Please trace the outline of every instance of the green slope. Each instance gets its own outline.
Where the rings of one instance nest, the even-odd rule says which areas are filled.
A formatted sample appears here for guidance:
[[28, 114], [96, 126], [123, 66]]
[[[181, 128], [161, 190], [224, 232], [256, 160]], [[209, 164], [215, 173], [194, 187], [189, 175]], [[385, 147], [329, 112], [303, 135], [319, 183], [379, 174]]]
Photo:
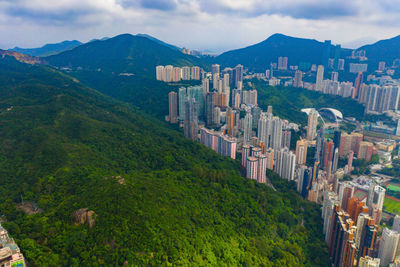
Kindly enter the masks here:
[[[180, 133], [128, 106], [104, 96], [82, 85], [75, 80], [49, 68], [26, 65], [7, 57], [0, 61], [0, 195], [0, 214], [5, 226], [16, 239], [31, 266], [127, 266], [148, 265], [231, 266], [327, 266], [327, 251], [322, 237], [320, 213], [318, 207], [299, 198], [292, 186], [277, 177], [273, 179], [280, 192], [274, 192], [268, 187], [242, 178], [239, 173], [239, 162], [220, 157], [211, 150], [183, 138]], [[73, 212], [81, 208], [88, 208], [96, 213], [95, 226], [73, 224]], [[16, 206], [23, 201], [37, 203], [42, 213], [27, 215]], [[124, 181], [116, 179], [120, 174]]]
[[193, 56], [187, 55], [181, 52], [154, 41], [146, 37], [123, 34], [106, 40], [89, 42], [74, 49], [52, 56], [46, 58], [46, 61], [55, 66], [61, 67], [82, 68], [86, 70], [96, 70], [100, 69], [109, 72], [113, 72], [117, 73], [126, 72], [137, 74], [145, 74], [149, 76], [155, 77], [155, 66], [160, 65], [189, 66], [196, 65], [202, 67], [206, 67], [202, 60]]

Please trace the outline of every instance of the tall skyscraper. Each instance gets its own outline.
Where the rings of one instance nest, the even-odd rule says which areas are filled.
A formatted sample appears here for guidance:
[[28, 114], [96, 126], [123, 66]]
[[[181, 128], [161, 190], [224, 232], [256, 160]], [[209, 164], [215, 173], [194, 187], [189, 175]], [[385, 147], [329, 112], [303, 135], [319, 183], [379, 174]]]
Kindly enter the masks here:
[[233, 136], [234, 119], [234, 115], [233, 111], [229, 106], [226, 111], [226, 123], [227, 133], [229, 136]]
[[[326, 172], [330, 171], [332, 171], [328, 169], [329, 165], [329, 161], [332, 164], [334, 153], [334, 144], [332, 140], [325, 140], [324, 143], [322, 157], [322, 167]], [[332, 165], [329, 166], [332, 167]]]
[[296, 87], [303, 87], [303, 84], [302, 80], [303, 76], [303, 72], [301, 70], [297, 70], [296, 69], [294, 78], [293, 82], [293, 86]]
[[243, 145], [242, 148], [242, 167], [246, 168], [247, 164], [247, 159], [250, 155], [251, 151], [251, 149], [249, 145]]
[[337, 82], [338, 80], [338, 72], [332, 72], [331, 75], [331, 80]]
[[197, 140], [198, 130], [198, 114], [197, 109], [198, 107], [194, 98], [191, 98], [187, 97], [185, 101], [185, 105], [184, 124], [184, 134], [186, 138], [189, 138], [193, 140]]
[[239, 82], [241, 83], [243, 80], [243, 66], [239, 64], [235, 67], [234, 71], [235, 83], [235, 87], [238, 88], [239, 86]]
[[215, 75], [213, 74], [218, 74], [219, 76], [220, 72], [220, 65], [218, 64], [214, 64], [211, 66], [212, 72], [213, 77]]
[[396, 255], [397, 248], [399, 241], [399, 233], [395, 231], [393, 231], [385, 227], [382, 233], [381, 243], [379, 248], [378, 257], [379, 257], [381, 262], [381, 266], [388, 266], [394, 259]]
[[249, 144], [252, 136], [252, 116], [250, 112], [247, 112], [245, 117], [244, 120], [244, 139], [243, 143], [246, 145]]
[[200, 80], [200, 68], [196, 66], [192, 66], [194, 67], [191, 67], [191, 79], [194, 80]]
[[160, 66], [162, 65], [156, 67], [156, 79], [160, 81], [163, 81], [165, 76], [165, 70], [164, 66]]
[[282, 70], [285, 71], [287, 70], [288, 61], [288, 57], [278, 57], [278, 70]]
[[187, 95], [187, 91], [185, 87], [180, 87], [179, 90], [178, 94], [179, 100], [179, 119], [180, 121], [184, 121], [185, 107], [185, 102]]
[[320, 65], [319, 64], [317, 72], [316, 81], [315, 90], [318, 91], [323, 91], [323, 87], [324, 73], [324, 66]]
[[251, 156], [247, 158], [246, 171], [246, 178], [253, 179], [253, 180], [257, 180], [258, 174], [258, 159], [255, 157]]
[[206, 94], [206, 98], [205, 113], [205, 121], [207, 126], [209, 127], [213, 125], [214, 123], [213, 116], [214, 112], [215, 94], [214, 92], [210, 92]]
[[169, 119], [170, 123], [177, 123], [178, 118], [177, 107], [177, 93], [172, 91], [169, 94]]
[[352, 97], [353, 99], [357, 99], [359, 95], [360, 84], [361, 85], [363, 81], [363, 76], [362, 72], [359, 72], [356, 78], [353, 91], [352, 93]]
[[308, 116], [307, 133], [307, 140], [312, 141], [316, 136], [318, 121], [318, 113], [315, 109], [311, 109], [311, 110]]
[[208, 93], [210, 88], [209, 87], [209, 80], [208, 78], [204, 78], [202, 81], [203, 93], [205, 95]]
[[296, 146], [296, 158], [297, 164], [302, 165], [306, 163], [307, 155], [308, 141], [304, 139], [301, 139], [297, 141]]
[[275, 168], [275, 172], [279, 174], [282, 178], [289, 180], [289, 181], [294, 180], [295, 170], [296, 159], [296, 155], [287, 148], [282, 148], [282, 149], [275, 151], [275, 163], [276, 161]]
[[267, 162], [268, 160], [266, 155], [265, 154], [261, 154], [255, 157], [258, 159], [257, 181], [260, 183], [266, 183], [266, 176]]

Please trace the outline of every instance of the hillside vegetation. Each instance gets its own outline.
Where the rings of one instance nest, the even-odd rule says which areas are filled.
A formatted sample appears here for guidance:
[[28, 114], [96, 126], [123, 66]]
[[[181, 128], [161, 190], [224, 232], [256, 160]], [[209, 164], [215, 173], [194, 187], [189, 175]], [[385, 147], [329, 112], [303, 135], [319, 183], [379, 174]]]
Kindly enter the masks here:
[[[240, 163], [220, 156], [197, 143], [184, 139], [181, 133], [145, 115], [141, 111], [102, 95], [73, 79], [50, 68], [26, 65], [7, 57], [0, 60], [0, 189], [0, 213], [5, 226], [16, 240], [31, 266], [135, 266], [139, 265], [256, 266], [328, 266], [327, 250], [322, 237], [320, 213], [318, 207], [301, 199], [289, 184], [279, 178], [273, 177], [279, 192], [243, 178], [239, 174]], [[83, 208], [93, 211], [94, 226], [74, 223], [74, 212]], [[40, 212], [28, 215], [17, 207], [22, 201], [36, 203]]]

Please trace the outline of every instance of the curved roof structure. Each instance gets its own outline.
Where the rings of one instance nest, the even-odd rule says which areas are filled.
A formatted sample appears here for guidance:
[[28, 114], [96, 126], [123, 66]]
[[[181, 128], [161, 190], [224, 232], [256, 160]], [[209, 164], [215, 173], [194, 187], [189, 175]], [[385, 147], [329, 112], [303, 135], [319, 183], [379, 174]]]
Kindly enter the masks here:
[[343, 120], [343, 114], [338, 110], [331, 108], [323, 108], [319, 109], [319, 111], [323, 111], [331, 113], [331, 115], [335, 116], [338, 119]]

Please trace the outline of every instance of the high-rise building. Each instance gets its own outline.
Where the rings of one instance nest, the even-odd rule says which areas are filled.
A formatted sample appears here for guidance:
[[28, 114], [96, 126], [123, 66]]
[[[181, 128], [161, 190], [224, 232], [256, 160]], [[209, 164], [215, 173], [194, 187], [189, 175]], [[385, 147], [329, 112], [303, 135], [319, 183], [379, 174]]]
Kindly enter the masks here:
[[311, 109], [311, 110], [308, 116], [307, 133], [307, 140], [312, 141], [316, 136], [318, 121], [318, 113], [315, 109]]
[[214, 107], [213, 118], [213, 125], [218, 126], [220, 126], [221, 120], [221, 109], [218, 107]]
[[197, 140], [198, 132], [198, 113], [197, 109], [198, 107], [194, 98], [187, 97], [185, 101], [185, 105], [184, 124], [184, 134], [186, 138], [189, 138], [193, 140]]
[[[358, 215], [357, 224], [357, 231], [355, 237], [356, 245], [359, 251], [358, 254], [358, 258], [365, 257], [374, 253], [375, 246], [375, 242], [377, 238], [377, 230], [376, 232], [374, 221], [372, 217], [367, 214], [369, 213], [363, 212]], [[364, 211], [368, 208], [363, 207]]]
[[285, 71], [287, 70], [288, 62], [288, 57], [278, 57], [278, 70], [281, 70]]
[[357, 158], [360, 159], [364, 159], [368, 162], [371, 161], [372, 156], [374, 151], [374, 147], [373, 143], [364, 141], [361, 141], [359, 147], [359, 149], [357, 153]]
[[266, 148], [265, 154], [267, 158], [267, 169], [272, 170], [274, 169], [274, 150], [272, 148], [268, 148], [267, 150]]
[[243, 66], [239, 64], [234, 68], [235, 85], [236, 88], [239, 88], [239, 83], [242, 83], [243, 81]]
[[303, 72], [301, 70], [297, 70], [296, 69], [294, 78], [293, 82], [293, 86], [296, 87], [303, 87], [303, 82], [302, 80], [303, 76]]
[[187, 94], [189, 98], [194, 98], [196, 102], [197, 108], [197, 112], [198, 116], [203, 117], [204, 111], [205, 111], [204, 104], [204, 100], [203, 87], [199, 85], [197, 86], [191, 86], [187, 88]]
[[192, 66], [194, 67], [191, 67], [191, 79], [194, 80], [200, 80], [200, 68], [196, 66]]
[[242, 167], [246, 168], [247, 164], [247, 158], [251, 155], [250, 152], [251, 154], [251, 149], [249, 145], [243, 145], [242, 148]]
[[215, 94], [214, 92], [210, 92], [206, 94], [206, 98], [205, 113], [205, 121], [207, 126], [209, 127], [213, 125], [214, 123], [213, 116], [214, 112]]
[[373, 184], [371, 184], [368, 191], [367, 202], [369, 213], [373, 218], [376, 224], [379, 225], [381, 219], [384, 200], [385, 199], [385, 195], [386, 189], [381, 186]]
[[324, 73], [324, 66], [320, 65], [319, 64], [317, 72], [316, 81], [315, 90], [318, 91], [323, 91], [323, 87]]
[[382, 236], [378, 254], [378, 258], [379, 257], [381, 262], [381, 266], [387, 266], [395, 259], [397, 248], [399, 241], [400, 234], [387, 228], [383, 228]]
[[247, 157], [246, 170], [246, 178], [257, 180], [258, 176], [258, 172], [257, 174], [258, 168], [258, 160], [256, 157], [250, 156], [251, 157]]
[[380, 61], [379, 64], [378, 71], [384, 71], [385, 69], [386, 62], [384, 61]]
[[360, 84], [361, 85], [363, 81], [363, 76], [362, 72], [359, 72], [356, 78], [353, 91], [352, 92], [352, 97], [353, 99], [357, 99], [359, 95]]
[[209, 85], [209, 80], [208, 78], [204, 78], [202, 81], [203, 93], [205, 96], [208, 92], [209, 94], [209, 88], [210, 90]]
[[172, 91], [169, 94], [169, 119], [170, 123], [177, 123], [178, 118], [177, 107], [177, 93]]
[[203, 128], [200, 129], [200, 142], [204, 145], [211, 148], [219, 154], [223, 156], [226, 156], [231, 158], [234, 159], [236, 158], [236, 145], [237, 147], [236, 139], [231, 137], [227, 136], [220, 132], [216, 132], [203, 127]]
[[214, 76], [214, 74], [218, 74], [219, 76], [220, 72], [220, 65], [218, 64], [214, 64], [211, 66], [212, 74], [213, 78]]
[[260, 183], [266, 183], [266, 171], [268, 162], [267, 156], [264, 154], [260, 154], [255, 157], [258, 159], [258, 160], [257, 181]]
[[252, 116], [250, 112], [247, 112], [245, 117], [244, 120], [244, 139], [243, 143], [245, 144], [249, 144], [250, 141], [252, 136]]
[[[329, 161], [332, 164], [334, 153], [334, 144], [332, 140], [325, 140], [324, 143], [322, 155], [322, 165], [321, 167], [327, 172], [332, 170], [330, 169], [329, 168]], [[332, 166], [331, 164], [330, 166]]]
[[180, 121], [184, 121], [185, 107], [185, 101], [187, 97], [187, 91], [185, 87], [180, 87], [179, 90], [178, 94], [179, 104], [179, 119]]
[[186, 66], [182, 68], [182, 80], [191, 80], [191, 68], [187, 66]]
[[345, 64], [345, 60], [343, 59], [339, 59], [338, 62], [338, 70], [342, 70], [343, 72]]
[[335, 148], [334, 153], [332, 165], [332, 173], [335, 173], [337, 170], [339, 158], [339, 149], [337, 148]]
[[282, 138], [281, 145], [282, 147], [286, 147], [290, 149], [291, 141], [291, 131], [289, 130], [283, 130], [282, 133]]
[[233, 136], [234, 119], [234, 115], [233, 111], [229, 106], [226, 111], [226, 123], [227, 133], [229, 136]]
[[296, 156], [297, 164], [302, 165], [306, 163], [307, 155], [308, 141], [304, 139], [301, 139], [297, 141], [296, 146]]
[[392, 228], [392, 230], [399, 232], [400, 232], [400, 216], [398, 215], [397, 214], [394, 218]]
[[302, 165], [298, 168], [296, 169], [297, 183], [297, 189], [300, 195], [305, 199], [307, 199], [309, 190], [311, 189], [312, 185], [311, 174], [311, 170], [306, 166]]
[[160, 81], [164, 81], [165, 74], [165, 70], [164, 66], [157, 66], [156, 69], [156, 79]]
[[339, 81], [338, 80], [338, 72], [332, 72], [331, 75], [331, 80], [335, 82]]
[[282, 178], [289, 180], [289, 181], [294, 180], [295, 170], [296, 159], [296, 155], [287, 148], [281, 148], [283, 149], [275, 150], [275, 172], [279, 174]]
[[396, 136], [400, 136], [400, 119], [398, 119], [397, 123], [396, 132]]
[[363, 139], [363, 134], [359, 133], [354, 133], [348, 134], [345, 132], [343, 133], [342, 133], [340, 138], [339, 153], [339, 157], [343, 157], [347, 156], [350, 152], [350, 151], [357, 152], [359, 149], [360, 144]]

